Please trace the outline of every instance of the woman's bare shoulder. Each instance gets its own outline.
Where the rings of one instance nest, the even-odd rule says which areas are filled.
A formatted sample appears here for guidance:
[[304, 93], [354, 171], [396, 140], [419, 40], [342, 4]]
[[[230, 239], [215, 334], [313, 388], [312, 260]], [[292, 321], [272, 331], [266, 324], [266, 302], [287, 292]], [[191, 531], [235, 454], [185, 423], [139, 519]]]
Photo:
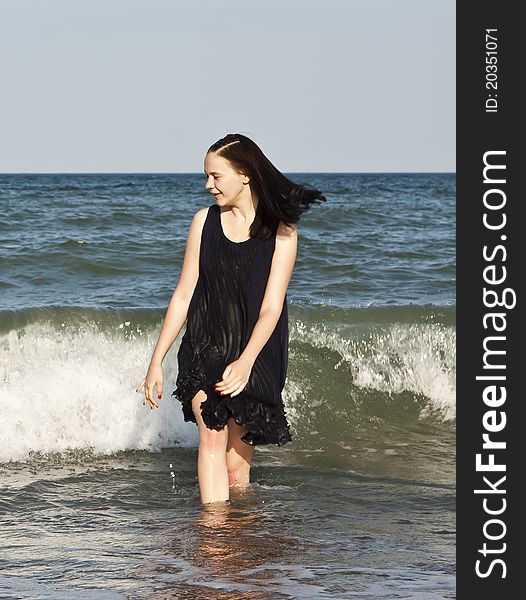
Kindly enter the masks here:
[[194, 214], [190, 228], [190, 231], [196, 231], [196, 230], [200, 233], [203, 228], [210, 206], [202, 208], [198, 209]]
[[276, 235], [282, 239], [291, 239], [297, 236], [297, 224], [292, 224], [289, 226], [282, 221], [280, 221], [278, 227]]
[[201, 208], [196, 211], [193, 218], [197, 221], [203, 224], [205, 220], [209, 210], [212, 206], [207, 206], [202, 208]]

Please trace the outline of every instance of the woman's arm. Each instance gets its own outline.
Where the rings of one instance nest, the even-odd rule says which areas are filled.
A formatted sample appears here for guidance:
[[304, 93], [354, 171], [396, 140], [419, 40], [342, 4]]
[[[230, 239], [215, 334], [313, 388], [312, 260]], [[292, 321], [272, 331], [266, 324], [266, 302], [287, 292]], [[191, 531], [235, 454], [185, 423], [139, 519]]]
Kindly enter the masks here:
[[288, 228], [284, 223], [280, 222], [276, 236], [276, 243], [269, 276], [259, 315], [248, 343], [241, 355], [242, 359], [247, 359], [253, 364], [260, 352], [267, 342], [275, 328], [281, 314], [288, 286], [294, 267], [297, 250], [297, 225]]
[[158, 340], [151, 359], [151, 364], [161, 364], [180, 331], [187, 317], [188, 309], [199, 275], [199, 261], [201, 234], [207, 214], [209, 208], [203, 208], [196, 212], [193, 219], [189, 230], [183, 264], [179, 280], [168, 306]]

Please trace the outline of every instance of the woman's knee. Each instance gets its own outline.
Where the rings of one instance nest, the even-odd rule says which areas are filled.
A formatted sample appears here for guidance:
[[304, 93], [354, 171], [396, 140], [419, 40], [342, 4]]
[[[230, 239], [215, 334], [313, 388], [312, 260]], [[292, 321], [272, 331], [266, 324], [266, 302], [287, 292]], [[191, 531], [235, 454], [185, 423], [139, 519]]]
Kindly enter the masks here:
[[227, 465], [229, 473], [245, 473], [249, 471], [254, 452], [254, 447], [241, 440], [241, 437], [247, 432], [246, 428], [238, 426], [233, 419], [229, 419], [228, 423], [229, 429], [229, 436], [227, 448]]
[[231, 449], [227, 450], [227, 470], [230, 478], [235, 478], [241, 475], [246, 475], [249, 473], [251, 466], [251, 456], [247, 461], [247, 458], [241, 456]]
[[228, 432], [226, 431], [226, 427], [222, 430], [210, 429], [204, 425], [199, 428], [199, 437], [200, 435], [199, 444], [200, 450], [205, 452], [212, 456], [220, 456], [225, 457], [228, 440]]
[[204, 423], [201, 412], [201, 405], [207, 398], [206, 394], [203, 390], [199, 390], [192, 400], [192, 408], [198, 425], [200, 440], [200, 448], [213, 454], [220, 451], [225, 453], [228, 441], [228, 429], [227, 425], [221, 430], [210, 429]]

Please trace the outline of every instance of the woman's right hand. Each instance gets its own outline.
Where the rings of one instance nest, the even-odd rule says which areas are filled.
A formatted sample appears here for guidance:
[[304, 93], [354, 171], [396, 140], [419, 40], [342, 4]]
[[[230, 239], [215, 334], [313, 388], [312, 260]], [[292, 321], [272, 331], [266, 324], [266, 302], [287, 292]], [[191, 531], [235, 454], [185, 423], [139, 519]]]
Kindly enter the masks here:
[[154, 407], [159, 408], [154, 398], [154, 389], [157, 385], [157, 391], [158, 399], [161, 399], [162, 395], [163, 376], [162, 367], [160, 364], [150, 364], [150, 366], [145, 377], [135, 390], [139, 392], [144, 388], [144, 395], [143, 406], [148, 402], [150, 406], [152, 410]]

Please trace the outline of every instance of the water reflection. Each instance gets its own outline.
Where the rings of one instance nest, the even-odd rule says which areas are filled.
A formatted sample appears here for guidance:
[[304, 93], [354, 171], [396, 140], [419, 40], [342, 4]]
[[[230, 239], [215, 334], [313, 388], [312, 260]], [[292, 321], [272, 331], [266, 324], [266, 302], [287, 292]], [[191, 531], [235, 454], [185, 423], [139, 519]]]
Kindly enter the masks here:
[[[283, 577], [282, 569], [284, 564], [292, 564], [298, 561], [301, 550], [298, 538], [283, 531], [283, 522], [279, 517], [283, 512], [283, 505], [278, 502], [275, 507], [265, 505], [260, 493], [251, 485], [249, 488], [231, 488], [230, 501], [200, 505], [194, 516], [172, 529], [162, 562], [156, 570], [164, 573], [165, 577], [169, 574], [173, 596], [157, 595], [151, 598], [220, 598], [245, 599], [268, 598], [269, 591], [265, 582], [275, 585], [275, 576]], [[189, 595], [189, 586], [195, 590], [195, 596]], [[178, 584], [185, 586], [183, 596], [183, 588], [177, 589]], [[170, 593], [166, 589], [163, 594]]]

